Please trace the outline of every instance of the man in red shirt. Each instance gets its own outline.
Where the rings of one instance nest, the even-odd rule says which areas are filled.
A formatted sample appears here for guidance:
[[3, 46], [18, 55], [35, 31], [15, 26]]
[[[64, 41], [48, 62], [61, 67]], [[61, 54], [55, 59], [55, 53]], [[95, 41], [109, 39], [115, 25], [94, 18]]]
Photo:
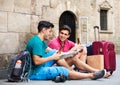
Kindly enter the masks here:
[[79, 44], [75, 44], [75, 43], [69, 40], [68, 39], [71, 33], [71, 28], [69, 26], [65, 25], [64, 26], [60, 28], [59, 32], [59, 36], [56, 38], [52, 40], [48, 43], [48, 46], [53, 49], [60, 50], [62, 52], [68, 52], [73, 51], [79, 49], [83, 49], [83, 51], [78, 53], [76, 56], [63, 59], [57, 61], [57, 64], [61, 66], [64, 66], [71, 70], [72, 70], [74, 69], [70, 66], [74, 65], [79, 69], [90, 72], [95, 72], [99, 70], [94, 68], [93, 68], [90, 66], [86, 64], [86, 60], [87, 54], [86, 47], [83, 46]]

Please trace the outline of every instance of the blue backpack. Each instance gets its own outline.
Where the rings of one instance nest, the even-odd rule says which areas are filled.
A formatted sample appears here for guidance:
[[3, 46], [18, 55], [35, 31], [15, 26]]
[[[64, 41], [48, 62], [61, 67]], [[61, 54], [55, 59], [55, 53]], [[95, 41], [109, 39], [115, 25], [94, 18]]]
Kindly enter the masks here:
[[8, 67], [8, 81], [11, 82], [17, 82], [28, 81], [31, 68], [31, 57], [29, 52], [27, 51], [21, 51], [21, 52], [13, 56], [10, 63]]

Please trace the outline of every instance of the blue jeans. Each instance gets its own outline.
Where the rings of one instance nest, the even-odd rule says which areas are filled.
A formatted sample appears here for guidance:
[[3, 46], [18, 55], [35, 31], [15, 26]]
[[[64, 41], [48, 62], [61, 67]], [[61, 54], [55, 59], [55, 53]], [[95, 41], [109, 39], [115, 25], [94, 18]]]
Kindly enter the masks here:
[[[45, 67], [36, 68], [38, 69], [37, 72], [32, 73], [34, 74], [31, 74], [29, 78], [31, 79], [29, 80], [49, 80], [53, 79], [60, 74], [64, 74], [67, 78], [68, 76], [69, 70], [67, 68], [60, 66], [54, 66], [52, 65], [56, 62], [53, 60], [46, 62], [44, 66]], [[46, 57], [53, 55], [56, 51], [57, 50], [52, 50], [48, 52], [47, 52], [45, 56]]]

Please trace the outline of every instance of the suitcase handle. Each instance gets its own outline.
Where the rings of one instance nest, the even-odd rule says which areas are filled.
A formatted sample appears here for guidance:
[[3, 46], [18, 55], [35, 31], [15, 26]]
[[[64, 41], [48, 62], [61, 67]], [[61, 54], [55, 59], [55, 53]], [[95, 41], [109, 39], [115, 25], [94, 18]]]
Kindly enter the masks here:
[[[99, 27], [98, 26], [94, 26], [94, 35], [95, 35], [95, 41], [97, 41], [97, 39], [100, 40]], [[97, 30], [97, 33], [96, 33], [96, 30]], [[97, 36], [99, 37], [97, 38]], [[98, 34], [98, 35], [97, 35]]]

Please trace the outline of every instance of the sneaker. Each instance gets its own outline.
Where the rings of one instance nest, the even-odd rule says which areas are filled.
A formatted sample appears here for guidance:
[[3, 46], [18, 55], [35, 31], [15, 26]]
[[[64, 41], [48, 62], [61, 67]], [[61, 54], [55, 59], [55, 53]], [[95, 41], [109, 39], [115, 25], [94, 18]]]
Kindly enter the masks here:
[[97, 72], [96, 72], [92, 75], [95, 77], [91, 80], [96, 80], [104, 77], [106, 73], [106, 70], [105, 69]]
[[112, 75], [111, 72], [110, 73], [109, 71], [105, 73], [107, 74], [103, 77], [106, 78], [107, 78], [111, 76]]
[[62, 74], [61, 74], [57, 76], [52, 80], [57, 83], [61, 82], [65, 82], [67, 79], [67, 77]]

